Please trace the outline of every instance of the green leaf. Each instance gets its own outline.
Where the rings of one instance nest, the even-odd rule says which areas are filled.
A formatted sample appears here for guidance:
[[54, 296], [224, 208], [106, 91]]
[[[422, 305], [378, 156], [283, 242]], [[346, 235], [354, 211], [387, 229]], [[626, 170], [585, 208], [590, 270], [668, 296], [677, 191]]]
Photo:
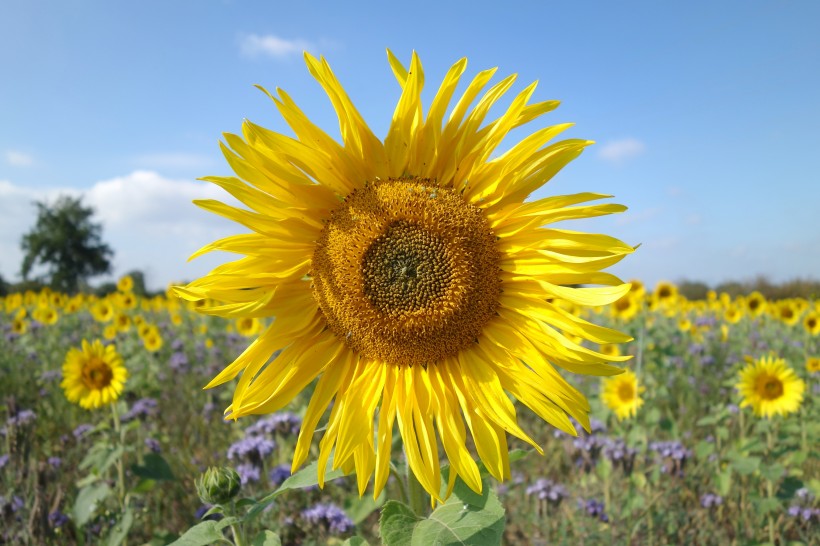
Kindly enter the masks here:
[[224, 538], [223, 529], [238, 521], [236, 518], [225, 518], [219, 521], [208, 520], [200, 523], [192, 527], [169, 546], [206, 546], [218, 542], [222, 542]]
[[492, 546], [501, 544], [505, 521], [504, 509], [494, 492], [485, 479], [483, 483], [483, 491], [481, 495], [474, 492], [460, 480], [456, 483], [452, 496], [442, 505], [435, 509], [428, 518], [421, 518], [415, 515], [409, 507], [396, 501], [388, 501], [383, 508], [380, 520], [380, 533], [386, 546], [426, 546], [434, 544], [444, 546], [456, 545], [465, 546]]
[[103, 482], [97, 482], [81, 489], [78, 494], [73, 507], [73, 520], [76, 526], [80, 528], [86, 524], [94, 513], [99, 503], [109, 495], [111, 490], [107, 483]]
[[759, 469], [762, 477], [772, 482], [777, 482], [783, 477], [785, 469], [782, 465], [775, 463], [771, 465], [761, 465]]
[[350, 502], [346, 504], [345, 511], [352, 521], [357, 525], [367, 518], [367, 517], [384, 504], [386, 496], [383, 490], [378, 499], [374, 500], [372, 496], [368, 495], [361, 498], [353, 497]]
[[383, 543], [387, 546], [410, 546], [416, 525], [424, 519], [419, 517], [407, 506], [400, 502], [391, 500], [385, 503], [380, 516], [380, 533]]
[[775, 498], [762, 498], [757, 500], [754, 504], [756, 505], [756, 512], [760, 514], [767, 514], [773, 512], [778, 511], [780, 507], [780, 502]]
[[738, 457], [730, 463], [732, 468], [739, 474], [744, 475], [752, 474], [759, 467], [761, 460], [759, 457]]
[[729, 493], [731, 486], [731, 469], [727, 468], [717, 473], [715, 479], [717, 486], [718, 493], [723, 497], [726, 497]]
[[152, 479], [141, 479], [131, 490], [132, 492], [137, 493], [147, 493], [151, 491], [155, 488], [157, 482]]
[[364, 539], [358, 536], [354, 536], [349, 538], [342, 543], [341, 546], [369, 546], [369, 543]]
[[[314, 461], [304, 468], [298, 471], [283, 482], [280, 487], [259, 501], [248, 512], [247, 519], [251, 519], [256, 517], [280, 495], [291, 490], [302, 489], [316, 485], [318, 485], [318, 462]], [[337, 469], [326, 472], [325, 479], [326, 483], [344, 476], [344, 474], [341, 469]], [[332, 468], [332, 458], [327, 464]]]
[[264, 530], [258, 534], [254, 537], [251, 543], [252, 546], [281, 546], [281, 541], [279, 536], [273, 532], [269, 530]]
[[715, 447], [713, 443], [708, 442], [704, 441], [700, 441], [695, 448], [695, 454], [698, 459], [705, 459], [715, 451]]
[[106, 443], [102, 442], [93, 445], [89, 452], [80, 464], [79, 469], [83, 470], [91, 468], [98, 474], [102, 474], [122, 455], [123, 451], [122, 445], [114, 447]]
[[154, 453], [150, 453], [145, 456], [143, 465], [132, 465], [131, 469], [134, 474], [141, 478], [150, 479], [157, 481], [174, 481], [175, 477], [168, 463], [161, 455]]
[[127, 508], [121, 519], [115, 523], [108, 537], [107, 542], [107, 546], [118, 546], [124, 542], [133, 523], [133, 512]]

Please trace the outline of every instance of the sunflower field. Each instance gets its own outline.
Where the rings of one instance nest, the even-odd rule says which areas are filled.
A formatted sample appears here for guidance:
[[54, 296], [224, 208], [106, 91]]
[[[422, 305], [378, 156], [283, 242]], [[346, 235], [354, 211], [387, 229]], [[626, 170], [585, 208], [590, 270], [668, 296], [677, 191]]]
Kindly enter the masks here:
[[[197, 314], [195, 306], [172, 296], [141, 297], [132, 293], [126, 277], [117, 292], [102, 297], [41, 291], [11, 294], [0, 300], [0, 360], [2, 413], [0, 417], [0, 541], [10, 544], [209, 544], [233, 538], [256, 544], [390, 544], [391, 519], [402, 516], [384, 506], [407, 495], [402, 477], [406, 463], [399, 443], [392, 450], [391, 471], [383, 491], [374, 499], [369, 489], [360, 497], [356, 478], [340, 469], [327, 472], [324, 487], [318, 487], [315, 461], [291, 475], [292, 454], [315, 385], [310, 385], [283, 411], [229, 421], [222, 417], [232, 395], [224, 389], [201, 389], [229, 361], [241, 354], [267, 324], [261, 319], [228, 320]], [[574, 378], [591, 403], [591, 430], [573, 437], [522, 411], [518, 419], [545, 453], [542, 457], [528, 443], [509, 437], [510, 479], [488, 481], [483, 467], [481, 495], [457, 482], [452, 497], [432, 510], [443, 519], [453, 503], [481, 505], [480, 522], [462, 513], [461, 525], [484, 530], [461, 541], [470, 544], [813, 544], [820, 530], [820, 461], [817, 457], [820, 415], [816, 398], [820, 389], [820, 304], [803, 299], [768, 301], [758, 293], [735, 298], [710, 292], [706, 300], [688, 301], [671, 284], [661, 283], [648, 292], [636, 281], [630, 292], [612, 305], [585, 310], [565, 302], [557, 302], [567, 313], [624, 331], [635, 339], [631, 343], [589, 347], [611, 355], [633, 355], [629, 373], [607, 378]], [[230, 467], [236, 472], [232, 504], [241, 518], [220, 513], [200, 499], [215, 495], [201, 475], [210, 467]], [[95, 394], [95, 380], [111, 390]]]

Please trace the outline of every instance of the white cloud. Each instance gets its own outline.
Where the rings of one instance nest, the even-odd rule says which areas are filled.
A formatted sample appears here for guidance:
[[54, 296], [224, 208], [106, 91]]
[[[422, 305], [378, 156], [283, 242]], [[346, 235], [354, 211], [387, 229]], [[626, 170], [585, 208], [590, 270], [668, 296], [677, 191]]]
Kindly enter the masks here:
[[69, 188], [32, 189], [15, 185], [7, 181], [0, 181], [0, 271], [6, 280], [17, 280], [22, 257], [20, 238], [33, 227], [36, 219], [35, 201], [53, 202], [58, 195], [65, 194], [83, 197], [83, 203], [95, 209], [94, 219], [103, 225], [103, 239], [115, 252], [113, 261], [114, 277], [136, 268], [145, 272], [151, 288], [160, 288], [175, 280], [193, 279], [204, 274], [220, 263], [237, 257], [215, 253], [187, 263], [189, 255], [210, 241], [244, 231], [241, 226], [200, 209], [190, 202], [194, 199], [216, 199], [236, 206], [235, 201], [221, 189], [210, 183], [169, 179], [150, 171], [136, 171], [127, 175], [98, 182], [86, 190]]
[[296, 55], [301, 55], [303, 51], [312, 49], [313, 45], [309, 42], [301, 39], [288, 40], [272, 34], [264, 35], [249, 34], [241, 37], [240, 42], [240, 51], [243, 56], [253, 58], [261, 56], [266, 56], [281, 59]]
[[646, 148], [645, 144], [640, 140], [633, 138], [623, 138], [623, 139], [612, 141], [604, 144], [598, 151], [598, 157], [611, 163], [620, 164], [628, 160], [638, 156], [644, 153]]
[[5, 160], [9, 165], [17, 167], [27, 167], [34, 164], [34, 158], [29, 154], [15, 150], [7, 150], [4, 154]]

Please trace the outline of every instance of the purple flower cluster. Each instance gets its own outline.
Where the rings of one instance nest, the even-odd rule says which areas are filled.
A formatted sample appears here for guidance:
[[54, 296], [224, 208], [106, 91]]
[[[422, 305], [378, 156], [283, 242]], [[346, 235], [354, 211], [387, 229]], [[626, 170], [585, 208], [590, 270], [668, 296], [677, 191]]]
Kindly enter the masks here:
[[787, 511], [788, 515], [794, 518], [798, 518], [805, 523], [820, 521], [820, 509], [813, 507], [815, 496], [811, 491], [804, 487], [797, 490], [795, 495], [797, 503], [790, 506]]
[[15, 415], [8, 418], [6, 422], [7, 426], [15, 426], [19, 427], [27, 425], [34, 421], [37, 417], [35, 412], [31, 410], [25, 409], [20, 411]]
[[236, 459], [241, 460], [246, 460], [255, 464], [261, 463], [264, 457], [272, 453], [276, 446], [273, 440], [260, 436], [246, 436], [246, 437], [234, 443], [228, 448], [227, 455], [228, 459], [232, 460]]
[[150, 398], [143, 398], [136, 401], [132, 406], [127, 413], [122, 416], [121, 421], [124, 422], [129, 422], [139, 418], [147, 418], [156, 415], [158, 403], [156, 399]]
[[664, 465], [661, 469], [662, 472], [678, 477], [684, 477], [684, 468], [686, 461], [692, 457], [692, 451], [686, 448], [678, 441], [659, 441], [649, 443], [649, 449], [657, 454], [663, 459]]
[[9, 454], [2, 454], [4, 455], [0, 455], [0, 469], [3, 469], [8, 463], [10, 459], [10, 458]]
[[186, 353], [182, 351], [177, 351], [172, 354], [169, 360], [169, 366], [173, 371], [182, 373], [187, 371], [189, 367], [189, 361], [188, 357]]
[[150, 437], [146, 437], [144, 441], [145, 447], [150, 451], [154, 453], [161, 453], [161, 447], [160, 442], [155, 439]]
[[55, 529], [61, 527], [69, 522], [69, 518], [64, 514], [58, 510], [55, 510], [48, 515], [48, 521], [50, 526]]
[[321, 503], [301, 512], [301, 517], [307, 522], [314, 525], [322, 525], [332, 533], [341, 534], [349, 532], [353, 530], [355, 526], [353, 522], [342, 509], [335, 505], [330, 503]]
[[280, 435], [283, 436], [298, 435], [301, 425], [301, 419], [297, 416], [289, 412], [281, 412], [272, 414], [259, 420], [245, 430], [246, 434], [251, 435], [262, 435], [266, 434], [272, 436]]
[[47, 459], [48, 464], [53, 468], [55, 469], [55, 470], [60, 468], [62, 464], [62, 460], [61, 458], [56, 456], [52, 456]]
[[73, 430], [73, 435], [75, 439], [79, 439], [84, 436], [94, 428], [91, 424], [81, 424]]
[[608, 523], [609, 519], [605, 511], [604, 502], [593, 499], [589, 499], [585, 501], [579, 498], [578, 502], [579, 508], [585, 510], [588, 515], [598, 519], [603, 522]]
[[534, 484], [527, 487], [525, 491], [527, 496], [535, 495], [540, 500], [545, 500], [555, 506], [559, 505], [563, 499], [568, 498], [568, 491], [564, 486], [549, 479], [539, 478]]
[[275, 487], [279, 487], [283, 482], [291, 476], [291, 472], [290, 465], [286, 464], [278, 465], [271, 470], [268, 475], [268, 479], [271, 486]]
[[245, 485], [250, 482], [259, 482], [261, 475], [261, 470], [255, 463], [244, 462], [237, 465], [235, 469], [240, 478], [241, 484]]
[[706, 493], [700, 497], [700, 503], [703, 508], [711, 508], [719, 506], [723, 504], [723, 498], [719, 495], [711, 493]]

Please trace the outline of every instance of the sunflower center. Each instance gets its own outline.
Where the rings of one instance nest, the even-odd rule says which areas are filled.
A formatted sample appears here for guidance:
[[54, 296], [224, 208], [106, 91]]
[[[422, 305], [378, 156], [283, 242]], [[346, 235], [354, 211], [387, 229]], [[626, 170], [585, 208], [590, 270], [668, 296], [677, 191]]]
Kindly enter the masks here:
[[464, 201], [459, 194], [426, 178], [378, 180], [351, 193], [331, 215], [319, 238], [313, 258], [312, 276], [314, 296], [332, 331], [363, 356], [399, 365], [430, 364], [457, 353], [475, 341], [490, 318], [494, 316], [500, 294], [499, 255], [495, 245], [496, 239], [480, 209]]
[[108, 386], [111, 382], [113, 375], [111, 368], [103, 361], [96, 357], [91, 357], [82, 369], [82, 380], [85, 386], [90, 390], [99, 390]]
[[765, 376], [758, 381], [758, 392], [761, 397], [767, 400], [774, 400], [780, 398], [783, 393], [783, 384], [777, 377]]
[[627, 402], [632, 401], [635, 395], [635, 390], [631, 384], [627, 383], [621, 383], [618, 388], [618, 395], [621, 400]]

